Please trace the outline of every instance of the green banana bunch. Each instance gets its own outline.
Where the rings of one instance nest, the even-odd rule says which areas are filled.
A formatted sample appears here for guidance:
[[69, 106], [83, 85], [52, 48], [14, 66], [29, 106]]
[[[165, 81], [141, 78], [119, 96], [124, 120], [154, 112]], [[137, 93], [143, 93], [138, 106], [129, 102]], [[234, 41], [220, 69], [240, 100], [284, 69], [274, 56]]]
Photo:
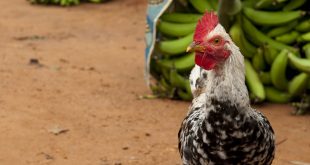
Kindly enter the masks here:
[[245, 68], [246, 82], [249, 88], [250, 92], [254, 95], [257, 100], [262, 101], [264, 100], [266, 96], [265, 95], [264, 87], [257, 73], [251, 64], [246, 58], [244, 62], [245, 64]]
[[276, 58], [272, 64], [271, 69], [270, 71], [272, 84], [278, 89], [282, 90], [286, 90], [288, 85], [288, 81], [286, 78], [286, 71], [288, 60], [288, 51], [285, 49], [283, 49]]
[[268, 30], [267, 36], [271, 37], [275, 37], [281, 35], [286, 34], [286, 33], [291, 31], [298, 23], [298, 21], [294, 21], [290, 23], [287, 24], [289, 25], [284, 25], [278, 26], [274, 28], [269, 31]]
[[[170, 9], [160, 17], [157, 25], [157, 29], [159, 36], [159, 40], [155, 47], [156, 52], [153, 59], [154, 63], [153, 72], [159, 84], [159, 88], [164, 94], [164, 96], [171, 98], [178, 98], [184, 100], [191, 100], [192, 96], [187, 77], [194, 66], [195, 57], [194, 53], [185, 53], [186, 48], [192, 41], [193, 33], [197, 22], [205, 11], [215, 10], [219, 7], [218, 15], [221, 23], [229, 33], [233, 41], [239, 48], [245, 59], [245, 64], [246, 84], [249, 90], [249, 95], [252, 101], [258, 102], [267, 101], [277, 103], [287, 103], [291, 101], [301, 100], [303, 94], [309, 94], [310, 88], [309, 73], [310, 75], [310, 17], [306, 13], [309, 2], [305, 0], [243, 0], [241, 5], [237, 5], [233, 9], [229, 9], [230, 5], [223, 6], [223, 0], [218, 5], [218, 0], [181, 0], [186, 2], [183, 8], [174, 8]], [[226, 6], [228, 9], [224, 10]]]
[[291, 51], [295, 52], [299, 51], [295, 48], [274, 40], [263, 33], [256, 28], [249, 20], [244, 17], [243, 18], [243, 28], [245, 32], [249, 37], [252, 41], [254, 43], [259, 46], [260, 45], [262, 45], [266, 43], [275, 48], [279, 50], [286, 49], [290, 50]]

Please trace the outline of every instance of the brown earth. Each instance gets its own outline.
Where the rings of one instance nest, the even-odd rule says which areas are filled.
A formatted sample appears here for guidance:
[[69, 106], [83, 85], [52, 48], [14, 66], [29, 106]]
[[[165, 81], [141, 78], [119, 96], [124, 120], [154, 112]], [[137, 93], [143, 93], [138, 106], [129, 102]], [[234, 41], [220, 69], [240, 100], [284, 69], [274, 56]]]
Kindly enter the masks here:
[[[181, 164], [177, 149], [177, 133], [181, 122], [186, 113], [190, 102], [184, 102], [158, 99], [150, 100], [138, 99], [140, 95], [149, 94], [150, 90], [146, 87], [143, 76], [144, 60], [144, 37], [146, 2], [142, 0], [114, 0], [108, 3], [99, 5], [85, 4], [75, 7], [64, 8], [58, 7], [34, 6], [23, 0], [2, 0], [0, 14], [0, 124], [0, 165], [39, 165], [43, 164], [60, 165], [124, 165], [128, 164], [137, 165], [172, 165]], [[278, 145], [274, 164], [279, 165], [291, 164], [290, 161], [297, 161], [310, 162], [310, 116], [297, 117], [290, 115], [292, 108], [286, 105], [269, 105], [258, 108], [265, 113], [270, 120], [276, 132], [277, 140], [283, 142]], [[32, 64], [28, 63], [33, 58]]]

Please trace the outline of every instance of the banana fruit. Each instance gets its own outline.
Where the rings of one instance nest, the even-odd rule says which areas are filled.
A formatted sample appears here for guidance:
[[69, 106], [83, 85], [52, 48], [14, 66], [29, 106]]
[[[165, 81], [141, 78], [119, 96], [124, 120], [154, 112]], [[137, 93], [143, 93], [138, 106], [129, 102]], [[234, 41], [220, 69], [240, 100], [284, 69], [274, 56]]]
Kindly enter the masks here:
[[288, 81], [286, 78], [286, 71], [288, 60], [288, 51], [285, 49], [283, 49], [276, 58], [273, 63], [272, 63], [270, 72], [271, 76], [271, 81], [274, 86], [278, 89], [282, 90], [286, 90], [288, 85]]
[[252, 66], [250, 61], [246, 60], [244, 61], [245, 65], [245, 68], [246, 82], [248, 86], [250, 91], [258, 100], [262, 101], [264, 100], [266, 96], [265, 95], [264, 87], [257, 73], [253, 67]]
[[253, 56], [252, 61], [253, 67], [254, 67], [256, 71], [261, 71], [265, 70], [267, 66], [266, 65], [264, 58], [263, 51], [261, 48], [258, 48], [256, 54]]
[[309, 79], [309, 75], [305, 73], [301, 72], [301, 73], [293, 78], [289, 83], [288, 90], [289, 94], [293, 96], [297, 96], [305, 92], [306, 89], [308, 84]]
[[258, 45], [262, 45], [267, 43], [268, 44], [273, 47], [279, 50], [286, 49], [287, 49], [291, 51], [295, 52], [299, 51], [295, 48], [282, 43], [274, 40], [263, 33], [256, 28], [249, 20], [244, 17], [243, 16], [242, 22], [243, 20], [243, 27], [246, 34], [247, 34], [254, 44]]
[[310, 59], [310, 41], [309, 43], [303, 46], [302, 49], [303, 50], [305, 55], [307, 59]]
[[244, 8], [243, 11], [244, 14], [253, 22], [258, 25], [271, 26], [282, 25], [302, 17], [306, 14], [304, 11], [277, 11], [279, 12], [271, 11], [264, 11], [256, 10], [252, 8]]
[[192, 54], [187, 54], [183, 56], [171, 59], [169, 59], [157, 60], [157, 64], [161, 67], [168, 69], [170, 69], [174, 68], [178, 70], [179, 71], [189, 71], [193, 68], [195, 64], [194, 60], [195, 58], [194, 53], [190, 53]]
[[175, 69], [172, 69], [170, 72], [170, 82], [173, 86], [178, 87], [188, 92], [189, 93], [191, 93], [190, 84], [188, 78], [185, 78], [179, 74], [178, 73]]
[[266, 99], [271, 102], [276, 103], [286, 103], [290, 101], [291, 100], [291, 96], [288, 93], [284, 92], [272, 87], [265, 87]]
[[196, 23], [182, 23], [184, 24], [177, 23], [173, 23], [162, 21], [160, 21], [157, 26], [159, 31], [162, 33], [167, 34], [165, 35], [171, 36], [178, 37], [187, 35], [193, 32], [196, 26]]
[[184, 13], [167, 13], [163, 14], [160, 18], [161, 20], [169, 22], [180, 23], [197, 23], [197, 21], [203, 16], [200, 14]]
[[299, 42], [310, 42], [310, 32], [307, 32], [307, 33], [300, 35], [297, 40]]
[[290, 61], [293, 65], [295, 67], [302, 72], [304, 72], [310, 74], [310, 59], [302, 58], [297, 57], [295, 54], [291, 53], [290, 54], [289, 52], [288, 57]]
[[310, 19], [307, 19], [303, 21], [298, 24], [295, 28], [295, 30], [299, 31], [300, 32], [309, 32], [310, 30]]
[[288, 1], [290, 2], [288, 3], [283, 7], [283, 11], [290, 11], [298, 8], [302, 6], [307, 0], [290, 0], [292, 1]]
[[158, 46], [161, 52], [165, 53], [169, 55], [176, 55], [185, 52], [187, 47], [189, 46], [193, 39], [193, 33], [192, 33], [186, 36], [175, 40], [171, 40], [161, 41]]
[[209, 11], [214, 10], [209, 0], [189, 0], [189, 1], [195, 9], [199, 12], [203, 14], [204, 13], [206, 12], [204, 11]]
[[296, 31], [292, 31], [289, 33], [285, 33], [287, 34], [280, 35], [276, 37], [275, 36], [275, 40], [281, 42], [285, 44], [290, 44], [294, 43], [299, 36], [299, 33]]
[[274, 60], [277, 56], [279, 53], [279, 51], [271, 46], [266, 44], [263, 46], [264, 54], [263, 52], [265, 60], [268, 65], [271, 65], [272, 64]]
[[255, 45], [254, 47], [250, 42], [249, 44], [249, 42], [245, 37], [240, 24], [239, 22], [235, 22], [230, 29], [229, 33], [231, 37], [235, 43], [239, 48], [241, 52], [245, 57], [250, 58], [253, 56], [256, 51]]
[[269, 31], [268, 30], [267, 36], [272, 37], [274, 37], [285, 34], [291, 31], [298, 23], [298, 21], [294, 21], [289, 23], [287, 24], [289, 25], [286, 25], [278, 26], [274, 28]]

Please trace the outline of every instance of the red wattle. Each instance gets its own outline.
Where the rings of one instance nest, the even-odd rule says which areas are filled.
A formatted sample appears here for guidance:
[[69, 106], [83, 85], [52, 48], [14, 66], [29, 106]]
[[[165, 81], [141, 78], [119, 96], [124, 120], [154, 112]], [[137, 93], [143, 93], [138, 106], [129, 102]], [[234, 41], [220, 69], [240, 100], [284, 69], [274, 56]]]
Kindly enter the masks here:
[[216, 65], [216, 59], [213, 57], [207, 54], [200, 53], [196, 53], [195, 58], [195, 63], [199, 66], [205, 69], [205, 70], [209, 70], [213, 69]]

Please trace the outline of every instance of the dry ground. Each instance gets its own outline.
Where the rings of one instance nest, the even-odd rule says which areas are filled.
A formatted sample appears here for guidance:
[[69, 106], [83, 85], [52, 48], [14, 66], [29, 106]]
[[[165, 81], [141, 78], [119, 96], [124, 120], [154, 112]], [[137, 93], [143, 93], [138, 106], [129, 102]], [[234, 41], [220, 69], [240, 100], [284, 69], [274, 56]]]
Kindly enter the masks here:
[[[159, 99], [151, 100], [139, 100], [137, 96], [150, 93], [145, 84], [143, 76], [144, 58], [144, 36], [146, 1], [142, 0], [114, 0], [109, 3], [98, 5], [86, 4], [75, 7], [68, 8], [37, 6], [30, 5], [24, 0], [1, 0], [0, 5], [0, 124], [0, 165], [7, 165], [106, 165], [172, 165], [181, 164], [177, 150], [177, 134], [179, 126], [187, 110], [189, 103]], [[310, 162], [310, 116], [297, 117], [289, 115], [293, 108], [283, 105], [269, 105], [260, 108], [269, 118], [276, 132], [278, 141], [285, 140], [277, 148], [276, 158], [273, 164], [280, 165], [290, 164], [292, 160]], [[38, 59], [39, 63], [28, 64], [30, 59]], [[59, 135], [52, 134], [56, 132], [60, 131]]]

